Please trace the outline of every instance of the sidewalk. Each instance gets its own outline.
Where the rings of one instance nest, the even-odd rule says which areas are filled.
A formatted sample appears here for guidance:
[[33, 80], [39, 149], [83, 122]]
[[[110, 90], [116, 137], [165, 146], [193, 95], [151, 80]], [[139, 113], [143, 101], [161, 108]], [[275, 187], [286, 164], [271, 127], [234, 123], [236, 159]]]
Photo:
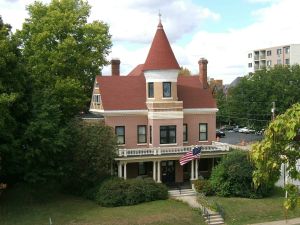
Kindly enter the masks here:
[[265, 222], [261, 223], [249, 224], [252, 225], [300, 225], [300, 218], [293, 218], [295, 219], [290, 219], [286, 221], [286, 220], [275, 221], [269, 222]]

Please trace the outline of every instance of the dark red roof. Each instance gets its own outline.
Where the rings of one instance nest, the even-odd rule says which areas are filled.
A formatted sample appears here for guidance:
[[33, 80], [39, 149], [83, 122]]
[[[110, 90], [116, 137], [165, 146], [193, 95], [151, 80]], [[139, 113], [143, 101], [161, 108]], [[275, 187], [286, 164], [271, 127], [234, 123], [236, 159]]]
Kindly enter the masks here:
[[179, 76], [177, 80], [177, 91], [178, 99], [179, 101], [183, 101], [183, 107], [186, 108], [217, 108], [217, 106], [212, 94], [210, 88], [204, 89], [202, 88], [202, 84], [200, 80], [199, 81], [199, 76]]
[[138, 76], [143, 75], [143, 68], [144, 64], [140, 64], [134, 68], [127, 76]]
[[101, 94], [101, 98], [104, 110], [133, 110], [146, 109], [146, 89], [145, 91], [146, 84], [144, 76], [97, 76], [96, 78], [99, 85], [99, 89]]
[[170, 69], [180, 69], [179, 65], [176, 59], [169, 42], [167, 37], [164, 31], [163, 27], [161, 23], [159, 23], [157, 29], [156, 33], [152, 42], [146, 61], [145, 61], [143, 70], [151, 70]]
[[[142, 75], [138, 76], [97, 76], [97, 81], [99, 84], [99, 88], [103, 105], [104, 110], [134, 110], [147, 109], [146, 104], [146, 86], [145, 77]], [[211, 89], [203, 89], [200, 81], [198, 76], [178, 76], [177, 87], [178, 100], [183, 102], [183, 108], [217, 108], [216, 103], [211, 93]]]

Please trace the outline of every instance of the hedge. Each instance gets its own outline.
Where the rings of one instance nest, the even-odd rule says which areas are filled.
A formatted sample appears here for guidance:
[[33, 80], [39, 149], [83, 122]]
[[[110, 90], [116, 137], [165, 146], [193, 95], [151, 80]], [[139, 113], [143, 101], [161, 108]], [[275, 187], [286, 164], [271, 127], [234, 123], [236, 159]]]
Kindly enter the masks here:
[[113, 178], [103, 182], [95, 196], [96, 202], [102, 206], [109, 207], [122, 206], [139, 204], [139, 203], [152, 201], [162, 199], [168, 199], [168, 190], [166, 186], [162, 184], [155, 183], [152, 179], [135, 179], [125, 180], [118, 178]]

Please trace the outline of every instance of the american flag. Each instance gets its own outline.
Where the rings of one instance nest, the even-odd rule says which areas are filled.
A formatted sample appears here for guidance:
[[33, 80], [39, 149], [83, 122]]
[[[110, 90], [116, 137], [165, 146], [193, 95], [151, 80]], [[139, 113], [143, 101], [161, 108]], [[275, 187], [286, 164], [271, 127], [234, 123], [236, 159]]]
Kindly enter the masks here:
[[202, 149], [200, 148], [202, 147], [196, 147], [194, 148], [190, 151], [186, 153], [186, 154], [181, 157], [179, 161], [181, 166], [182, 166], [188, 162], [196, 158], [198, 158], [198, 157], [200, 154]]

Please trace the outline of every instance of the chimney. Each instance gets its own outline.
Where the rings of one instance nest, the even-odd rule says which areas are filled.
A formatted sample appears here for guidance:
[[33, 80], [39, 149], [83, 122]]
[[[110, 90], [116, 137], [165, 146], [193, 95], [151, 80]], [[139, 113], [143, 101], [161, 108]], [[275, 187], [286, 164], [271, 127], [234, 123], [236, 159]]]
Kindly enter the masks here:
[[118, 59], [112, 59], [111, 62], [111, 72], [112, 76], [120, 76], [120, 60]]
[[207, 59], [203, 58], [202, 58], [198, 61], [199, 67], [199, 78], [203, 85], [203, 88], [206, 89], [208, 88], [207, 75], [207, 65], [208, 63]]

